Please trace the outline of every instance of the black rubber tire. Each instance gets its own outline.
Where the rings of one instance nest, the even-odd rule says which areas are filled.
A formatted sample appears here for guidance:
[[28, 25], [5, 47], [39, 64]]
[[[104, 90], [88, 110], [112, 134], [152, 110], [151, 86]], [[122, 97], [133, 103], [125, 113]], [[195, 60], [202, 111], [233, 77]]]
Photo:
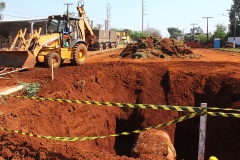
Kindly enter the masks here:
[[71, 58], [71, 62], [73, 66], [74, 65], [76, 66], [85, 64], [88, 58], [88, 55], [86, 45], [82, 43], [79, 43], [75, 45], [72, 50], [73, 58], [72, 60]]
[[50, 52], [52, 53], [47, 53], [49, 54], [45, 55], [44, 60], [44, 65], [47, 67], [51, 68], [52, 66], [52, 59], [53, 61], [53, 68], [58, 68], [60, 66], [61, 62], [62, 61], [60, 56], [59, 54], [55, 52]]
[[99, 44], [99, 46], [98, 47], [100, 51], [103, 50], [103, 44]]

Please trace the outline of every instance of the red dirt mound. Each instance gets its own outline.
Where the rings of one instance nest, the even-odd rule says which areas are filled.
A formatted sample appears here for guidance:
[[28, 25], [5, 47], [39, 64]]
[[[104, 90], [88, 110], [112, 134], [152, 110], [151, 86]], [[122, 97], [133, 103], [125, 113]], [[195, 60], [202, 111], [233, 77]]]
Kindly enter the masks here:
[[213, 48], [214, 46], [214, 45], [212, 41], [204, 42], [202, 43], [196, 40], [194, 41], [185, 42], [183, 43], [187, 45], [186, 46], [193, 48]]
[[193, 54], [192, 49], [183, 44], [183, 42], [175, 39], [170, 39], [166, 38], [162, 39], [150, 37], [142, 37], [139, 41], [138, 43], [132, 44], [128, 44], [127, 46], [120, 55], [123, 58], [157, 58], [155, 57], [161, 58], [178, 57], [178, 58], [187, 56], [187, 54]]

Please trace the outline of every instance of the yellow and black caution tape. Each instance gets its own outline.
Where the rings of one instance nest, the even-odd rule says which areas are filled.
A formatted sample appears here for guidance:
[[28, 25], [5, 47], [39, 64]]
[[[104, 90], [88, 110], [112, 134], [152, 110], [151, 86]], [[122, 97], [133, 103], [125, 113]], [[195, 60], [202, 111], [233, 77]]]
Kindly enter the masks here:
[[207, 112], [208, 115], [212, 116], [216, 116], [227, 117], [231, 117], [240, 118], [240, 114], [233, 113], [229, 113], [217, 112]]
[[[91, 101], [77, 100], [61, 99], [53, 98], [35, 97], [22, 96], [10, 95], [11, 97], [28, 99], [35, 100], [47, 101], [56, 102], [74, 103], [81, 104], [93, 105], [106, 106], [114, 106], [122, 108], [124, 107], [133, 108], [147, 109], [151, 109], [160, 110], [158, 109], [167, 110], [183, 111], [194, 112], [199, 112], [202, 110], [206, 109], [206, 108], [198, 107], [186, 106], [182, 106], [164, 105], [146, 104], [135, 104], [127, 103], [109, 102], [105, 102]], [[230, 111], [240, 112], [240, 109], [224, 108], [211, 107], [207, 107], [207, 111], [208, 110]], [[8, 95], [4, 95], [2, 96], [6, 96]]]
[[183, 106], [162, 105], [146, 104], [138, 104], [124, 103], [106, 102], [89, 101], [77, 100], [58, 99], [52, 98], [34, 97], [22, 96], [16, 96], [12, 95], [11, 97], [22, 98], [34, 100], [51, 101], [70, 103], [84, 104], [88, 104], [88, 105], [92, 104], [93, 105], [97, 105], [102, 106], [100, 105], [109, 106], [124, 107], [132, 108], [149, 109], [153, 109], [157, 110], [161, 109], [166, 110], [185, 111], [192, 112], [198, 112], [202, 110], [204, 108], [199, 107]]
[[182, 122], [182, 121], [190, 119], [199, 115], [203, 115], [207, 113], [206, 110], [202, 110], [204, 111], [192, 113], [186, 116], [181, 117], [179, 118], [165, 123], [159, 124], [155, 126], [151, 126], [143, 129], [131, 131], [129, 132], [122, 132], [117, 134], [113, 134], [105, 136], [101, 136], [85, 137], [68, 137], [50, 136], [37, 135], [35, 134], [27, 133], [14, 130], [12, 130], [4, 128], [0, 128], [2, 130], [15, 133], [24, 135], [34, 137], [49, 139], [55, 140], [66, 141], [80, 141], [91, 140], [107, 138], [120, 136], [124, 136], [132, 134], [136, 134], [144, 131], [156, 128], [159, 128], [163, 126], [167, 126], [175, 123]]
[[1, 73], [0, 76], [1, 76], [12, 73], [20, 71], [28, 68], [29, 67], [23, 67], [25, 68], [20, 68], [15, 70], [4, 73]]
[[231, 111], [240, 112], [240, 109], [224, 108], [221, 108], [211, 107], [206, 108], [209, 110], [213, 110], [224, 111]]

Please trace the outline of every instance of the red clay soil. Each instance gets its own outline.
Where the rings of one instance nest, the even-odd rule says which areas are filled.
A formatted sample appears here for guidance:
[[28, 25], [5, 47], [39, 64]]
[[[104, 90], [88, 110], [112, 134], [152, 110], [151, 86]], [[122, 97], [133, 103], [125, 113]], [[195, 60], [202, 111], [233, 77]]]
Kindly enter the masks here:
[[[51, 69], [40, 66], [24, 71], [14, 73], [4, 76], [11, 79], [1, 79], [1, 88], [14, 85], [20, 82], [38, 82], [41, 86], [37, 96], [50, 98], [73, 99], [106, 102], [157, 104], [200, 106], [200, 103], [208, 103], [208, 107], [235, 108], [240, 108], [240, 53], [220, 51], [208, 49], [193, 49], [194, 53], [203, 55], [200, 59], [173, 58], [169, 59], [123, 59], [118, 56], [122, 50], [91, 56], [85, 65], [76, 67], [66, 64], [54, 70], [55, 79], [51, 81]], [[123, 108], [81, 104], [65, 103], [14, 98], [10, 97], [1, 99], [0, 108], [1, 127], [28, 133], [40, 135], [78, 137], [106, 135], [130, 131], [170, 121], [188, 113], [160, 110]], [[107, 160], [112, 159], [120, 160], [127, 159], [152, 159], [148, 157], [142, 158], [131, 158], [131, 149], [137, 138], [136, 134], [132, 135], [85, 141], [71, 142], [66, 142], [55, 140], [50, 140], [13, 133], [6, 131], [0, 131], [0, 155], [6, 159], [60, 159], [64, 160], [99, 159]], [[238, 159], [240, 155], [240, 122], [239, 118], [208, 117], [205, 160], [213, 155], [221, 159]], [[199, 116], [190, 120], [164, 127], [158, 128], [168, 133], [177, 153], [177, 159], [191, 160], [197, 159], [199, 124]], [[17, 95], [23, 95], [20, 91]]]

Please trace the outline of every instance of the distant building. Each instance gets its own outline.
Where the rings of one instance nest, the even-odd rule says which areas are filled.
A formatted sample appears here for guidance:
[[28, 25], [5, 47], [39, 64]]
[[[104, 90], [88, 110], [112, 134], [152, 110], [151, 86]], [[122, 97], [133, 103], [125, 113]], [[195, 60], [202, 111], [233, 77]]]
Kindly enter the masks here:
[[26, 35], [29, 35], [29, 33], [33, 33], [33, 30], [38, 30], [39, 27], [42, 27], [41, 35], [42, 34], [46, 32], [47, 24], [47, 19], [25, 19], [23, 20], [0, 20], [0, 48], [9, 47], [10, 44], [12, 40], [17, 34], [20, 29], [24, 30], [24, 28], [27, 28]]
[[40, 27], [42, 27], [42, 32], [45, 33], [46, 31], [47, 23], [46, 25], [47, 19], [26, 19], [24, 20], [0, 20], [0, 35], [1, 35], [6, 38], [9, 36], [15, 37], [15, 36], [20, 29], [28, 28], [27, 29], [27, 33], [30, 33], [34, 31], [32, 30], [36, 30]]

